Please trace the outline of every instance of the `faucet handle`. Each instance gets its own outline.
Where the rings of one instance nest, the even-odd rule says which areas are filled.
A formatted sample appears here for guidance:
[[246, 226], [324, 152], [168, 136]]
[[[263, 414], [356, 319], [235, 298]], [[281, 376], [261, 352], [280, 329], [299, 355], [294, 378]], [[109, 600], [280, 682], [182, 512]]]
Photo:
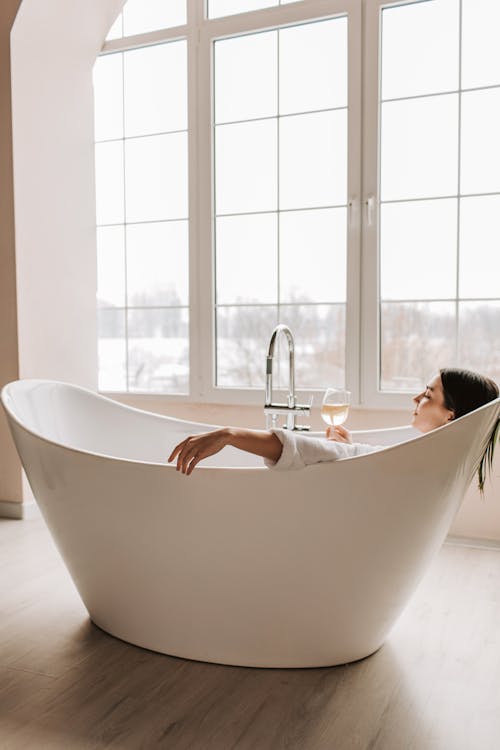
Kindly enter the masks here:
[[264, 414], [301, 414], [305, 416], [310, 416], [310, 411], [311, 405], [297, 404], [293, 407], [289, 407], [287, 404], [281, 403], [269, 403], [264, 406]]
[[306, 425], [297, 425], [295, 422], [296, 415], [310, 416], [310, 412], [311, 404], [297, 404], [293, 407], [290, 407], [285, 404], [275, 404], [271, 403], [264, 406], [264, 411], [266, 418], [266, 428], [271, 429], [276, 427], [277, 417], [281, 414], [286, 415], [286, 421], [282, 428], [292, 431], [306, 431], [311, 428]]

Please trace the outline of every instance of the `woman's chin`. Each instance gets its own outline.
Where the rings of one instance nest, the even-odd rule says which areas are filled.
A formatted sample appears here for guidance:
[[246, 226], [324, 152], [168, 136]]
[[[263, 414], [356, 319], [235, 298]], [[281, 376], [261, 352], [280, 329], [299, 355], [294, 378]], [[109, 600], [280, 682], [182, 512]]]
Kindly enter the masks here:
[[425, 432], [425, 426], [423, 426], [419, 417], [419, 415], [413, 413], [411, 422], [411, 426], [421, 432]]

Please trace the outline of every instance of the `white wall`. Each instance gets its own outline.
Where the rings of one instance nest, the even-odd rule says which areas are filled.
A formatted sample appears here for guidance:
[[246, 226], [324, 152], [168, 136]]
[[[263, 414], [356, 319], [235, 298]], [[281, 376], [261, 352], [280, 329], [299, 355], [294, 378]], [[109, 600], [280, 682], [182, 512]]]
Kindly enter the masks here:
[[110, 26], [123, 4], [123, 0], [42, 0], [23, 0], [12, 30], [11, 44], [14, 145], [14, 194], [15, 200], [19, 369], [21, 378], [41, 377], [69, 381], [93, 388], [97, 385], [95, 192], [94, 188], [92, 67]]

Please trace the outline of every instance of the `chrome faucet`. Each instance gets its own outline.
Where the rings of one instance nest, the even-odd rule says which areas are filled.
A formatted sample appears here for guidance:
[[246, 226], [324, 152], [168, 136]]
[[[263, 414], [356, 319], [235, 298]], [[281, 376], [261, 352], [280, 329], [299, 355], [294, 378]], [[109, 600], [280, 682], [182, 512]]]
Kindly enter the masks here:
[[[298, 414], [310, 416], [310, 406], [296, 404], [295, 384], [294, 339], [290, 327], [280, 323], [272, 332], [266, 359], [266, 380], [264, 412], [266, 416], [266, 425], [268, 429], [276, 426], [277, 419], [280, 414], [286, 415], [286, 422], [283, 427], [290, 430], [309, 430], [310, 426], [296, 425], [295, 420]], [[273, 362], [276, 339], [281, 332], [286, 336], [289, 352], [289, 383], [287, 403], [273, 403]]]

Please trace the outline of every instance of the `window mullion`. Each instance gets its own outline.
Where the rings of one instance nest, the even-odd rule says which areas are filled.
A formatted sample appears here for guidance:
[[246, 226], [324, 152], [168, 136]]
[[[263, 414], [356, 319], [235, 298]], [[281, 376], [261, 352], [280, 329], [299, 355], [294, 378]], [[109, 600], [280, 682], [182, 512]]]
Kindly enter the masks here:
[[361, 305], [361, 287], [360, 282], [361, 262], [361, 214], [360, 210], [361, 198], [362, 94], [362, 21], [361, 2], [353, 2], [349, 4], [348, 29], [348, 203], [346, 219], [347, 237], [346, 319], [346, 385], [351, 390], [353, 403], [361, 403], [360, 365]]
[[[362, 263], [361, 272], [361, 357], [360, 361], [361, 383], [361, 400], [362, 404], [377, 405], [379, 386], [379, 319], [380, 315], [379, 294], [379, 265], [378, 250], [379, 228], [379, 148], [380, 132], [378, 99], [380, 74], [379, 44], [380, 36], [380, 0], [367, 3], [364, 29], [363, 110], [363, 167], [361, 209]], [[373, 213], [371, 222], [367, 221], [367, 201], [373, 196], [377, 210]]]
[[215, 363], [214, 290], [213, 238], [214, 234], [212, 202], [212, 172], [213, 150], [212, 127], [212, 43], [208, 34], [202, 32], [204, 21], [204, 0], [190, 0], [188, 4], [196, 6], [196, 29], [193, 38], [196, 48], [196, 80], [193, 84], [193, 137], [197, 142], [192, 146], [196, 152], [196, 166], [193, 170], [192, 190], [196, 192], [196, 212], [192, 213], [193, 229], [196, 245], [191, 256], [191, 282], [193, 290], [192, 305], [193, 315], [191, 333], [191, 345], [195, 354], [192, 362], [191, 391], [193, 399], [209, 402], [213, 390]]

